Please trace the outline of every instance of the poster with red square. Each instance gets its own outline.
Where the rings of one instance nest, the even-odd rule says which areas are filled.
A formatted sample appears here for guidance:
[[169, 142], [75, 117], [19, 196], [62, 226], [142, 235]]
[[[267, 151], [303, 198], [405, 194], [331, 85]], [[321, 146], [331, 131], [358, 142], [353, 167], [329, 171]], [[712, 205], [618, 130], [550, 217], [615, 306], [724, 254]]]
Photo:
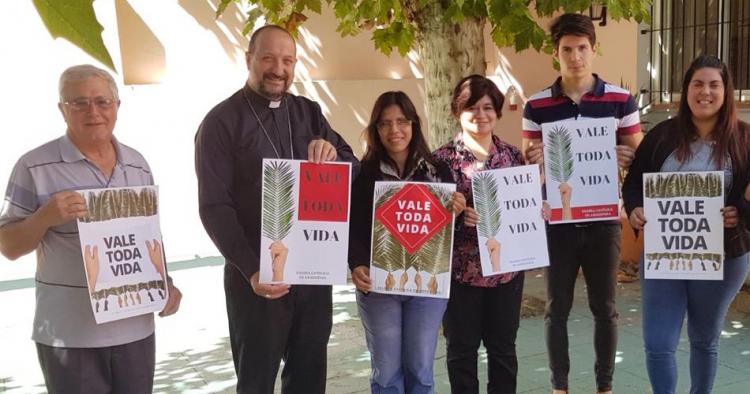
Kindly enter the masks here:
[[300, 160], [264, 159], [263, 164], [260, 254], [259, 283], [274, 283], [316, 285], [346, 284], [348, 268], [347, 259], [349, 231], [349, 212], [351, 163], [335, 162], [316, 164]]
[[446, 183], [386, 182], [377, 181], [373, 194], [373, 215], [371, 239], [370, 264], [371, 292], [425, 297], [448, 298], [450, 293], [450, 278], [453, 243], [453, 232], [454, 214], [448, 207], [457, 185]]
[[298, 220], [306, 221], [346, 222], [348, 218], [349, 200], [349, 168], [340, 164], [301, 162], [300, 166]]
[[418, 249], [445, 225], [452, 218], [452, 214], [444, 207], [440, 201], [429, 189], [426, 184], [416, 184], [412, 183], [405, 186], [389, 200], [376, 209], [375, 216], [405, 248], [409, 253], [413, 253]]

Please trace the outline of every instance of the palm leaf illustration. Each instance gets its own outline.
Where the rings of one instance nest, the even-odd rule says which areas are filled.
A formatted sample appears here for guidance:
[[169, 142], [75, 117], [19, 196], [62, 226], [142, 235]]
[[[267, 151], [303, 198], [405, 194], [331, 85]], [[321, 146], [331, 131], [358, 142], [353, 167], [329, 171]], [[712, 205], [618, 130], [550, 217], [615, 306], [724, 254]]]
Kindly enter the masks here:
[[[450, 220], [442, 229], [432, 236], [416, 253], [419, 254], [420, 270], [427, 272], [433, 275], [449, 271], [451, 262], [449, 262], [452, 245], [451, 232], [452, 228]], [[432, 194], [437, 197], [446, 209], [452, 197], [453, 191], [430, 185], [429, 188]]]
[[374, 222], [373, 237], [373, 252], [372, 265], [386, 271], [391, 272], [401, 269], [406, 269], [404, 256], [406, 252], [404, 248], [394, 239], [386, 227], [377, 220]]
[[545, 145], [546, 150], [545, 155], [549, 163], [550, 175], [556, 182], [561, 183], [567, 182], [572, 175], [574, 168], [572, 149], [572, 139], [568, 130], [561, 126], [555, 126], [548, 135]]
[[480, 235], [489, 239], [495, 237], [500, 230], [501, 222], [501, 209], [497, 194], [498, 190], [497, 184], [494, 176], [488, 173], [478, 173], [473, 176], [472, 182], [474, 187], [474, 204], [481, 220], [478, 225], [477, 229]]
[[443, 206], [447, 208], [450, 201], [452, 197], [453, 192], [449, 190], [445, 189], [432, 185], [428, 185], [428, 188], [432, 194], [439, 199]]
[[451, 263], [449, 260], [452, 246], [451, 231], [450, 223], [448, 223], [416, 252], [421, 270], [429, 273], [435, 275], [448, 271]]
[[387, 184], [381, 185], [375, 190], [375, 194], [374, 199], [376, 203], [376, 208], [380, 206], [390, 199], [395, 193], [399, 191], [402, 187], [401, 185]]
[[695, 182], [695, 177], [693, 176], [688, 176], [686, 182], [687, 195], [690, 196], [695, 196], [696, 191]]
[[707, 196], [708, 197], [716, 197], [720, 195], [721, 195], [722, 190], [721, 189], [721, 182], [720, 175], [716, 174], [708, 174], [707, 176], [710, 180], [711, 188]]
[[[400, 269], [406, 269], [405, 256], [406, 250], [395, 240], [390, 232], [378, 219], [373, 220], [373, 251], [372, 264], [377, 267], [390, 272]], [[387, 184], [379, 186], [375, 191], [374, 198], [376, 207], [379, 207], [387, 201], [403, 187], [400, 185]]]
[[280, 161], [271, 161], [264, 166], [263, 179], [263, 227], [262, 231], [264, 236], [275, 241], [281, 241], [288, 235], [291, 230], [295, 213], [294, 206], [294, 189], [295, 181], [293, 172], [289, 163]]
[[644, 184], [644, 194], [646, 198], [653, 198], [654, 196], [654, 185], [653, 178], [649, 177], [647, 178], [643, 178], [645, 179]]

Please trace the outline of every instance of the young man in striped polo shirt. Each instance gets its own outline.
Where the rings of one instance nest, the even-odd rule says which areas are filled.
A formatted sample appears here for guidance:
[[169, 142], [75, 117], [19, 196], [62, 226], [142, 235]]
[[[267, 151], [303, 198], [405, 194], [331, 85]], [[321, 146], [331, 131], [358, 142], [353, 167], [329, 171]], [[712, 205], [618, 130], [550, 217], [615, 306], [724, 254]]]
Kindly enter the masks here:
[[[587, 288], [589, 303], [595, 321], [594, 344], [596, 356], [595, 373], [598, 393], [611, 393], [617, 338], [617, 312], [615, 306], [616, 281], [619, 262], [621, 228], [618, 220], [549, 225], [548, 237], [550, 265], [547, 271], [547, 306], [545, 316], [545, 332], [554, 394], [567, 393], [569, 368], [567, 320], [572, 304], [577, 272], [582, 268]], [[596, 50], [595, 28], [589, 17], [579, 14], [563, 14], [551, 23], [551, 33], [554, 45], [553, 55], [560, 63], [560, 75], [552, 86], [530, 97], [524, 108], [522, 148], [527, 162], [544, 165], [541, 124], [571, 119], [614, 117], [617, 121], [617, 163], [624, 168], [628, 167], [642, 138], [638, 109], [634, 99], [627, 90], [607, 83], [591, 72]]]

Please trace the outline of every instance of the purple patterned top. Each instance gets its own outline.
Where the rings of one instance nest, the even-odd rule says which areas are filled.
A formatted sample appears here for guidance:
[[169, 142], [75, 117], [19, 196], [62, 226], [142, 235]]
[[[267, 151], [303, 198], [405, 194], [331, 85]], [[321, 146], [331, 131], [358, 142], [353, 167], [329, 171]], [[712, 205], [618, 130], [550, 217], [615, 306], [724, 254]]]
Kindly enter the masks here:
[[[503, 141], [495, 135], [492, 136], [492, 146], [486, 161], [481, 163], [464, 144], [462, 134], [458, 134], [454, 140], [437, 149], [433, 154], [437, 159], [446, 163], [453, 174], [454, 180], [457, 184], [457, 191], [463, 193], [467, 201], [467, 206], [473, 207], [473, 197], [471, 179], [472, 173], [488, 169], [495, 169], [523, 165], [524, 161], [518, 148]], [[476, 227], [468, 227], [458, 223], [454, 235], [454, 246], [452, 266], [452, 275], [458, 282], [477, 287], [496, 287], [500, 284], [507, 283], [515, 277], [516, 273], [510, 273], [484, 277], [481, 270]]]

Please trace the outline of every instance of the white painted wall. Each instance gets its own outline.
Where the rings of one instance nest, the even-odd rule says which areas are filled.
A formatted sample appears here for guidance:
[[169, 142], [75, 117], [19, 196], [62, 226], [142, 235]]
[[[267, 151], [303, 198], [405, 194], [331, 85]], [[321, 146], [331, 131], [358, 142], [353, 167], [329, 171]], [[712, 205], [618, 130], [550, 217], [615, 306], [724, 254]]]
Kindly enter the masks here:
[[[204, 231], [197, 214], [197, 195], [193, 164], [193, 138], [199, 122], [210, 108], [242, 86], [246, 78], [244, 55], [247, 40], [239, 34], [242, 11], [231, 7], [217, 23], [213, 15], [216, 1], [180, 0], [99, 0], [94, 2], [98, 18], [105, 27], [104, 39], [119, 69], [122, 104], [115, 132], [119, 139], [143, 153], [151, 165], [161, 189], [162, 225], [168, 258], [172, 261], [218, 253]], [[395, 55], [387, 57], [375, 51], [369, 34], [341, 39], [335, 31], [336, 24], [331, 11], [325, 10], [323, 16], [311, 15], [298, 40], [299, 61], [294, 91], [319, 101], [331, 123], [360, 154], [359, 136], [369, 116], [373, 100], [385, 90], [404, 90], [411, 96], [418, 108], [423, 109], [424, 95], [419, 58], [412, 52], [405, 60]], [[0, 67], [0, 84], [4, 89], [0, 102], [3, 123], [0, 147], [0, 187], [3, 191], [13, 165], [24, 152], [61, 135], [66, 128], [57, 109], [57, 79], [61, 71], [72, 64], [95, 63], [90, 57], [64, 40], [53, 40], [40, 21], [30, 1], [6, 1], [0, 17], [0, 53], [4, 54]], [[511, 83], [528, 95], [549, 85], [556, 76], [549, 56], [529, 50], [517, 55], [512, 49], [497, 50], [487, 38], [488, 72], [504, 91]], [[609, 26], [598, 29], [604, 54], [595, 63], [595, 70], [611, 82], [618, 83], [621, 77], [635, 87], [635, 24], [610, 22]], [[512, 112], [506, 108], [497, 128], [499, 136], [513, 143], [520, 143], [520, 110]], [[34, 256], [27, 256], [19, 262], [11, 264], [0, 258], [0, 280], [31, 276]]]

